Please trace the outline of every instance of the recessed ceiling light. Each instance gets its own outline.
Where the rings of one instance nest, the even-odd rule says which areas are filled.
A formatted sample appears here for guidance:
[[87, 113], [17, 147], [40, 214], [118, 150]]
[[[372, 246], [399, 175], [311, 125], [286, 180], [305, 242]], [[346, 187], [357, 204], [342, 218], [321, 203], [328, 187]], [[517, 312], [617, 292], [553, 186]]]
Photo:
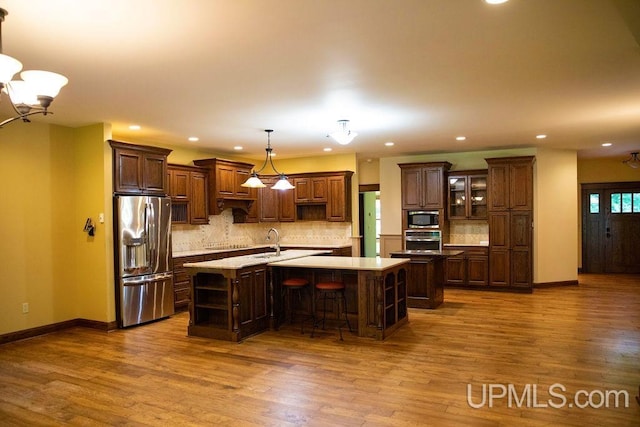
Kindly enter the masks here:
[[607, 142], [600, 144], [604, 147], [608, 147], [612, 146], [612, 143], [610, 142]]
[[544, 134], [540, 134], [535, 136], [537, 137], [535, 138], [540, 139], [544, 139], [548, 136]]
[[139, 125], [130, 125], [129, 128], [131, 130], [140, 130], [141, 128], [141, 126]]
[[241, 146], [234, 146], [233, 149], [237, 151], [243, 150], [243, 147]]
[[332, 148], [328, 147], [324, 148], [323, 147], [323, 151], [327, 152], [331, 152], [332, 150]]
[[458, 141], [462, 141], [466, 140], [466, 137], [464, 136], [457, 136], [456, 139]]
[[188, 140], [192, 142], [196, 142], [200, 140], [199, 139], [198, 137], [191, 136], [193, 137], [189, 137]]
[[390, 147], [395, 145], [395, 143], [390, 141], [386, 142], [385, 141], [384, 145]]
[[509, 0], [485, 0], [486, 3], [494, 5], [499, 4], [505, 3]]

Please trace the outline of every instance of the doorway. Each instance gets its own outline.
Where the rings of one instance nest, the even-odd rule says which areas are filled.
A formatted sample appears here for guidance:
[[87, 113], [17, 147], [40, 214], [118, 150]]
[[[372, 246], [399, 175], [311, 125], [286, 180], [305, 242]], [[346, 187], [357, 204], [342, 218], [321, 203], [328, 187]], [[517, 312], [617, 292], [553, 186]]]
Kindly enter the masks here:
[[359, 204], [360, 208], [359, 217], [359, 228], [361, 232], [360, 249], [361, 256], [366, 257], [375, 257], [380, 255], [380, 208], [379, 185], [361, 185], [359, 195]]
[[624, 182], [616, 183], [582, 184], [582, 271], [586, 273], [640, 273], [640, 182]]

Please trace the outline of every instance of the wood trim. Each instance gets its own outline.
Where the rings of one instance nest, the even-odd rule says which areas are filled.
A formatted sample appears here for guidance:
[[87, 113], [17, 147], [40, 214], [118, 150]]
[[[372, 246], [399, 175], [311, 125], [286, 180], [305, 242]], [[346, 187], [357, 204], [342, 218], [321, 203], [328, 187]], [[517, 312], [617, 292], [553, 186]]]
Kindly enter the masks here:
[[570, 281], [566, 281], [548, 282], [534, 283], [533, 286], [535, 288], [548, 288], [566, 286], [578, 286], [579, 284], [578, 280], [568, 280]]
[[363, 192], [378, 191], [380, 190], [380, 185], [378, 184], [363, 184], [359, 185], [359, 192]]
[[64, 330], [75, 327], [82, 327], [101, 330], [106, 332], [117, 329], [117, 324], [115, 321], [109, 322], [103, 322], [79, 318], [70, 320], [13, 332], [0, 335], [0, 345], [15, 341], [17, 341]]

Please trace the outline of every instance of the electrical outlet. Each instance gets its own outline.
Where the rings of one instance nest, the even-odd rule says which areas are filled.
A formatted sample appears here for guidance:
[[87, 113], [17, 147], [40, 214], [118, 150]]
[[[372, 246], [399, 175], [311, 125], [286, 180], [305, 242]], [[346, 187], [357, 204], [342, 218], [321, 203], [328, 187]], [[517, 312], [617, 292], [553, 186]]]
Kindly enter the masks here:
[[99, 223], [104, 223], [105, 219], [104, 218], [104, 213], [99, 213]]
[[22, 306], [22, 313], [25, 314], [29, 313], [29, 303], [23, 303]]

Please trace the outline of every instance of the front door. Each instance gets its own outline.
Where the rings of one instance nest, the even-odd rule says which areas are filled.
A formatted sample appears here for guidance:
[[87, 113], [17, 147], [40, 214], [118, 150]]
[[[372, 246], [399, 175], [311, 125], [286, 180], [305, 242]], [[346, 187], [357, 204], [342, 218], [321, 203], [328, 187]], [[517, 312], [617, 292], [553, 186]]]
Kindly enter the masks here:
[[582, 188], [582, 206], [583, 230], [582, 234], [583, 248], [583, 271], [589, 273], [640, 273], [640, 182], [630, 182], [628, 183], [584, 184]]

